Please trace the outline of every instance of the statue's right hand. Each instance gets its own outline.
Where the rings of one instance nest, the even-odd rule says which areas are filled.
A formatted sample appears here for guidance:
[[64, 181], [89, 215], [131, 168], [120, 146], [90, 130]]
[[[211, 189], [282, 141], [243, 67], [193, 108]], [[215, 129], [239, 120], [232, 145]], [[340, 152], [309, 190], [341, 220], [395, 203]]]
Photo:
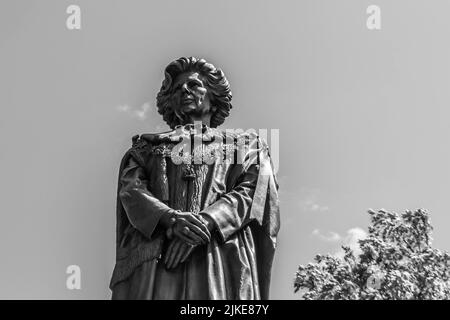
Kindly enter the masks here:
[[211, 235], [207, 227], [199, 217], [190, 212], [177, 212], [175, 215], [175, 222], [172, 227], [174, 235], [188, 243], [194, 245], [202, 244], [206, 243], [210, 241]]

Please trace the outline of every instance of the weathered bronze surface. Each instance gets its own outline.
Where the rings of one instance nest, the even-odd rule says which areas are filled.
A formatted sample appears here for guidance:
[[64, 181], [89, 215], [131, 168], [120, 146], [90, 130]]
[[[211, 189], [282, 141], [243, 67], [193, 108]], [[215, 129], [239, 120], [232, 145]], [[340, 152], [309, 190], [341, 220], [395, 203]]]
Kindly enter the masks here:
[[133, 137], [132, 146], [125, 154], [120, 165], [117, 197], [116, 262], [110, 285], [113, 299], [268, 299], [271, 269], [279, 227], [278, 186], [271, 163], [267, 144], [254, 133], [238, 133], [219, 130], [217, 126], [223, 123], [231, 108], [231, 93], [228, 81], [222, 71], [204, 60], [191, 57], [175, 60], [166, 67], [164, 80], [157, 98], [158, 110], [172, 130], [155, 134], [144, 134]]

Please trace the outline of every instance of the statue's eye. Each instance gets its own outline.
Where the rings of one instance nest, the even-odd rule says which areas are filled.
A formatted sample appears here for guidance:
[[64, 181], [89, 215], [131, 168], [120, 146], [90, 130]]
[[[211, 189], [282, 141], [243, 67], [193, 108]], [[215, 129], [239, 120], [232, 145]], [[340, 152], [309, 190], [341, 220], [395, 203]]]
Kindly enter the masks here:
[[188, 87], [191, 88], [196, 88], [202, 85], [200, 84], [202, 83], [200, 83], [196, 81], [192, 81], [188, 82]]

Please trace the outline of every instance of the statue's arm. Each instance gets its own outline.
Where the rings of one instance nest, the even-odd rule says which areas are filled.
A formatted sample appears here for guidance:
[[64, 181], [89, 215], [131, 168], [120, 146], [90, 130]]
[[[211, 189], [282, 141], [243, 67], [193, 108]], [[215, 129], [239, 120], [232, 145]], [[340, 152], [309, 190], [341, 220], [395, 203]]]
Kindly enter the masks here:
[[233, 188], [228, 192], [224, 194], [215, 202], [200, 212], [209, 222], [208, 226], [213, 226], [218, 232], [222, 240], [225, 241], [237, 231], [245, 226], [255, 218], [251, 216], [252, 206], [255, 200], [259, 202], [265, 201], [265, 195], [255, 193], [263, 193], [260, 187], [257, 191], [258, 180], [260, 177], [261, 160], [270, 162], [267, 145], [261, 141], [258, 137], [252, 137], [248, 151], [242, 164], [234, 166], [233, 172], [229, 176], [237, 176], [236, 180], [233, 184]]
[[171, 224], [170, 219], [176, 212], [154, 196], [147, 188], [147, 178], [144, 170], [136, 161], [133, 157], [129, 157], [121, 173], [120, 180], [119, 197], [132, 226], [133, 226], [150, 239], [158, 223], [167, 229]]
[[256, 187], [258, 176], [258, 168], [256, 165], [252, 165], [243, 175], [238, 184], [229, 192], [221, 196], [218, 200], [208, 207], [201, 211], [201, 214], [212, 220], [223, 241], [225, 241], [234, 233], [246, 225], [251, 221], [250, 212]]

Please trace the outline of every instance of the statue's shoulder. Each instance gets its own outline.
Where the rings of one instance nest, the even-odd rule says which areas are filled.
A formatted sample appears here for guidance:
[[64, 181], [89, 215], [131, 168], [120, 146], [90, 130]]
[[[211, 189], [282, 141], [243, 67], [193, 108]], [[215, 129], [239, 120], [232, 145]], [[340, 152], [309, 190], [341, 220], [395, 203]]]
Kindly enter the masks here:
[[152, 152], [152, 148], [159, 145], [171, 136], [172, 131], [165, 131], [167, 132], [155, 133], [149, 133], [137, 134], [131, 137], [131, 145], [123, 157], [122, 162], [126, 161], [130, 156], [136, 160], [139, 164], [143, 165], [147, 162], [148, 157]]
[[172, 137], [175, 133], [175, 131], [173, 130], [169, 130], [171, 131], [167, 131], [158, 133], [148, 133], [138, 134], [134, 135], [131, 139], [132, 140], [131, 147], [133, 149], [141, 150], [161, 143], [162, 142], [166, 141]]
[[171, 131], [167, 131], [158, 133], [149, 133], [141, 134], [139, 138], [139, 140], [141, 140], [148, 145], [154, 146], [163, 143], [172, 143], [180, 141], [180, 140], [182, 136], [178, 130], [169, 130]]

